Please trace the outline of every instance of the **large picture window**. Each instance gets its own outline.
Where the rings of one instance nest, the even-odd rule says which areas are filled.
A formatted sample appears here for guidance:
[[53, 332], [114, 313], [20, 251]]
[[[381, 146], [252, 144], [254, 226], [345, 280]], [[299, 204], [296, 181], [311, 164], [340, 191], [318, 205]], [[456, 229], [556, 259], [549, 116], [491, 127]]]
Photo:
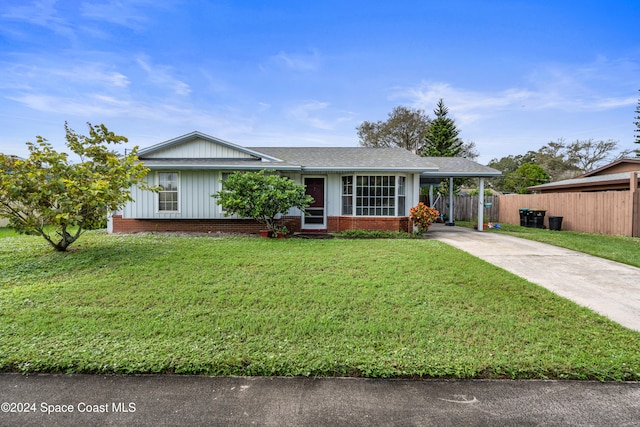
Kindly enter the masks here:
[[158, 210], [162, 212], [170, 211], [178, 211], [178, 172], [158, 172], [158, 182], [160, 189], [158, 193]]
[[405, 216], [407, 207], [406, 197], [407, 193], [407, 180], [406, 176], [384, 175], [343, 175], [342, 180], [342, 215], [369, 216]]
[[342, 215], [370, 216], [388, 216], [405, 215], [405, 177], [387, 176], [386, 175], [376, 176], [354, 175], [356, 176], [342, 176]]

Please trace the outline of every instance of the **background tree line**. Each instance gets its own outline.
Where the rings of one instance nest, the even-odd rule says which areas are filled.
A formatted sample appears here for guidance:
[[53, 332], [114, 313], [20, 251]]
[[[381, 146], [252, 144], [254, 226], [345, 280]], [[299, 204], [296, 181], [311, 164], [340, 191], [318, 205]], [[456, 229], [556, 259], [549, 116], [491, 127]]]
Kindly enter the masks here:
[[550, 142], [536, 151], [530, 151], [522, 155], [511, 155], [497, 159], [492, 159], [487, 165], [503, 172], [503, 176], [490, 180], [491, 186], [496, 190], [502, 192], [512, 192], [524, 194], [527, 187], [576, 177], [612, 161], [629, 156], [633, 150], [624, 150], [617, 153], [618, 141], [610, 140], [596, 140], [592, 139], [582, 140], [566, 143], [562, 138], [554, 142]]
[[479, 156], [473, 142], [464, 142], [459, 137], [460, 132], [454, 120], [448, 116], [449, 109], [444, 105], [444, 100], [440, 99], [434, 111], [435, 118], [432, 120], [423, 110], [410, 108], [403, 106], [397, 106], [389, 113], [387, 120], [374, 122], [365, 121], [356, 128], [361, 147], [400, 147], [422, 156], [431, 157], [465, 157], [473, 160]]
[[[413, 109], [402, 106], [395, 107], [388, 116], [387, 121], [370, 122], [366, 121], [356, 128], [361, 146], [370, 147], [400, 147], [424, 157], [461, 157], [474, 160], [480, 155], [475, 148], [475, 142], [463, 142], [459, 136], [460, 132], [454, 120], [448, 116], [449, 109], [445, 106], [443, 99], [440, 99], [434, 111], [435, 118], [432, 120], [422, 109]], [[445, 179], [437, 190], [444, 194], [449, 194], [449, 184]], [[454, 182], [455, 193], [467, 180], [458, 178]]]
[[[497, 159], [492, 159], [487, 165], [503, 172], [503, 176], [490, 180], [490, 185], [497, 191], [506, 192], [525, 193], [527, 187], [544, 183], [557, 181], [576, 177], [613, 161], [630, 156], [635, 153], [636, 157], [640, 157], [640, 149], [618, 151], [618, 141], [612, 140], [601, 140], [587, 139], [566, 143], [564, 139], [559, 139], [554, 142], [550, 142], [536, 151], [530, 151], [523, 155], [511, 155]], [[640, 145], [640, 98], [636, 109], [634, 137], [634, 142]]]
[[[543, 146], [536, 151], [529, 151], [525, 154], [513, 155], [491, 160], [487, 165], [503, 172], [502, 176], [488, 181], [489, 185], [497, 191], [511, 193], [526, 193], [527, 187], [576, 177], [612, 161], [630, 156], [635, 152], [636, 157], [640, 157], [640, 149], [618, 151], [618, 141], [586, 139], [568, 143], [561, 138]], [[356, 128], [361, 146], [372, 147], [400, 147], [425, 157], [462, 157], [475, 161], [479, 156], [474, 142], [463, 142], [459, 137], [460, 132], [454, 120], [448, 117], [448, 109], [441, 98], [433, 112], [436, 117], [432, 120], [423, 110], [397, 106], [389, 113], [387, 120], [374, 122], [365, 121]], [[635, 118], [634, 142], [640, 145], [640, 99], [639, 99]], [[464, 182], [456, 179], [456, 189]], [[441, 192], [447, 192], [445, 182]]]

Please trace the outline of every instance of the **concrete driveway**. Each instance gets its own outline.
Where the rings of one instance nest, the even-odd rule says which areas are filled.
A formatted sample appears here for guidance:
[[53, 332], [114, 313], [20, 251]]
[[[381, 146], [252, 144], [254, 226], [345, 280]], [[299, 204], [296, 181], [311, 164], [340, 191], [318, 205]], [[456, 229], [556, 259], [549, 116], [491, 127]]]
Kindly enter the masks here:
[[427, 237], [438, 240], [453, 246], [546, 288], [555, 293], [593, 310], [628, 328], [640, 331], [640, 269], [634, 267], [550, 245], [497, 233], [476, 231], [468, 228], [447, 226], [440, 224], [434, 224], [427, 233]]

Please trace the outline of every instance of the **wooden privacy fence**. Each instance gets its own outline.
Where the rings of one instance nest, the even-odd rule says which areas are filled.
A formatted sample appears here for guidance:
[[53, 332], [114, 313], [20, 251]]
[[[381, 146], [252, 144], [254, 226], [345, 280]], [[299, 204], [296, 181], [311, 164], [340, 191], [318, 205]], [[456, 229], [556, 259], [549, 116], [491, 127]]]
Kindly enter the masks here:
[[[454, 221], [477, 221], [478, 213], [478, 196], [459, 195], [454, 197]], [[498, 196], [485, 196], [484, 201], [491, 204], [490, 208], [484, 208], [484, 222], [497, 222], [500, 220], [499, 215], [499, 207], [500, 201]], [[449, 215], [450, 211], [449, 206], [449, 196], [441, 196], [434, 205], [439, 212]], [[428, 204], [428, 196], [424, 202]]]
[[549, 227], [548, 216], [562, 216], [562, 230], [568, 230], [613, 235], [620, 235], [640, 237], [640, 190], [628, 191], [576, 192], [520, 195], [500, 195], [499, 212], [500, 221], [511, 224], [520, 224], [520, 218], [519, 209], [524, 208], [545, 210], [544, 226]]

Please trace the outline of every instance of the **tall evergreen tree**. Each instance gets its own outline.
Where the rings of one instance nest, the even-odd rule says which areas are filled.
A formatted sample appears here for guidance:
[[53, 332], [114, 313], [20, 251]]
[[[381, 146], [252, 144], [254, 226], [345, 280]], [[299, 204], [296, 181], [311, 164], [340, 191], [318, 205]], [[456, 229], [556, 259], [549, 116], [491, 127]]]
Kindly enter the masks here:
[[436, 118], [432, 121], [424, 139], [424, 145], [419, 153], [423, 156], [432, 157], [454, 157], [459, 155], [463, 148], [463, 142], [458, 136], [460, 131], [458, 130], [454, 120], [447, 116], [448, 112], [448, 108], [444, 104], [443, 99], [440, 99], [434, 112]]

